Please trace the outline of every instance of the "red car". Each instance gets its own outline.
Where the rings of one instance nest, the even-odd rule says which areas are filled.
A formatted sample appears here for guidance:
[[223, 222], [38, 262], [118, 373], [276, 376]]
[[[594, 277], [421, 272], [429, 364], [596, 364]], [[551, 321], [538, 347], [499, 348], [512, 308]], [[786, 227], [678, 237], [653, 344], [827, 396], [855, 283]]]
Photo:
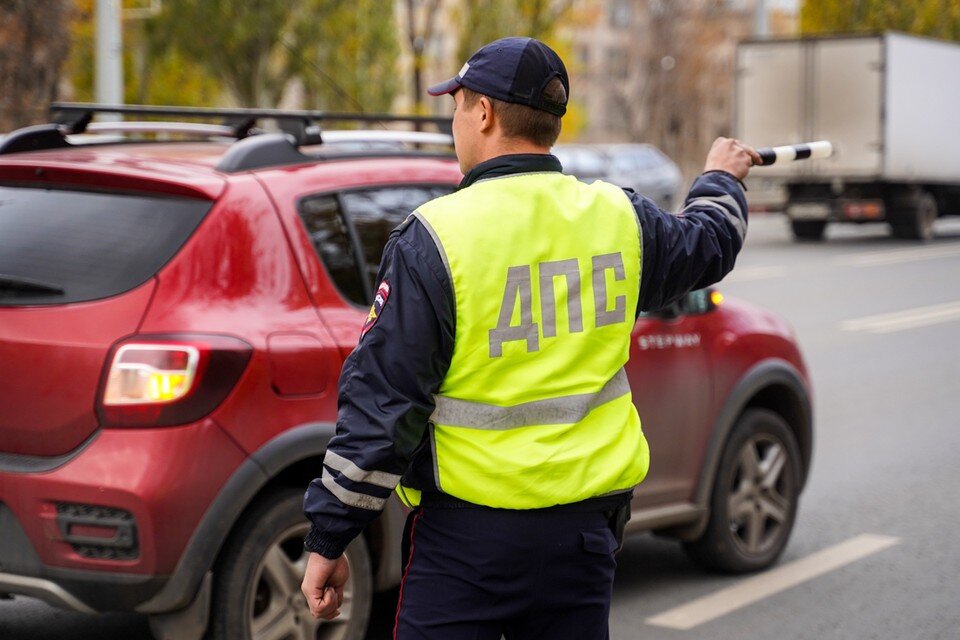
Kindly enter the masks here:
[[[231, 111], [199, 114], [232, 118], [232, 126], [89, 122], [94, 106], [60, 110], [75, 117], [71, 126], [46, 125], [13, 132], [0, 142], [0, 535], [0, 593], [29, 595], [78, 612], [133, 611], [149, 614], [157, 638], [268, 638], [363, 638], [374, 592], [399, 584], [402, 509], [396, 501], [347, 551], [352, 573], [340, 619], [322, 624], [312, 618], [298, 590], [306, 560], [301, 541], [308, 524], [300, 511], [304, 487], [319, 473], [326, 443], [335, 431], [337, 381], [343, 359], [355, 345], [369, 305], [382, 248], [391, 229], [423, 202], [453, 189], [462, 176], [452, 155], [402, 147], [401, 141], [437, 142], [436, 134], [330, 133], [321, 145], [308, 115]], [[809, 382], [797, 345], [785, 321], [766, 311], [698, 290], [673, 307], [638, 320], [628, 373], [652, 453], [650, 476], [636, 491], [630, 531], [655, 530], [677, 536], [695, 559], [718, 570], [750, 571], [772, 564], [787, 543], [810, 462], [812, 434]], [[145, 130], [218, 137], [199, 141], [77, 141], [64, 131], [137, 132]], [[252, 123], [268, 116], [298, 134], [257, 134]], [[139, 110], [184, 119], [197, 110]]]

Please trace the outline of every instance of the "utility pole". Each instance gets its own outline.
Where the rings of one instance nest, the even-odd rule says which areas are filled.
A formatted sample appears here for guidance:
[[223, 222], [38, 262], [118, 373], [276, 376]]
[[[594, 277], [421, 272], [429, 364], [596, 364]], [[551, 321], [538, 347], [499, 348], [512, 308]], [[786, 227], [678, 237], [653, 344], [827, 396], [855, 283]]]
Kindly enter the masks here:
[[766, 0], [757, 0], [755, 16], [754, 33], [754, 37], [765, 38], [769, 37], [769, 24], [768, 19], [767, 4]]
[[95, 97], [97, 103], [115, 105], [124, 104], [122, 27], [121, 6], [123, 0], [96, 0]]

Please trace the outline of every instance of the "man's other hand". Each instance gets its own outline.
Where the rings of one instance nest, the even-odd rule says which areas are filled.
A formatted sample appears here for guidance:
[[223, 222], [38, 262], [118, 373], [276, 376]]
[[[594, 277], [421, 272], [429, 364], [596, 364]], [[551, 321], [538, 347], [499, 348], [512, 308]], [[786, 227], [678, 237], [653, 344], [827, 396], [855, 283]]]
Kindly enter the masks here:
[[343, 602], [344, 592], [344, 586], [349, 577], [349, 567], [343, 555], [333, 561], [317, 553], [310, 553], [301, 589], [307, 601], [311, 612], [314, 617], [329, 620], [336, 618], [340, 613], [339, 609]]
[[714, 142], [708, 154], [704, 172], [719, 170], [727, 172], [733, 175], [739, 180], [745, 179], [752, 165], [760, 165], [762, 161], [756, 150], [752, 147], [735, 139], [719, 137]]

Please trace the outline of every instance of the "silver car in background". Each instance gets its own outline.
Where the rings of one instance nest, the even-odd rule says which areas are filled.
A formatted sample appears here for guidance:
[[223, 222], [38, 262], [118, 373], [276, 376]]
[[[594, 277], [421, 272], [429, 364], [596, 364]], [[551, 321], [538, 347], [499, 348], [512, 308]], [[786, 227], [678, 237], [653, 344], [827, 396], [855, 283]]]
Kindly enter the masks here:
[[551, 150], [561, 161], [564, 173], [575, 176], [586, 183], [601, 179], [623, 187], [631, 188], [638, 193], [650, 198], [665, 210], [674, 210], [683, 175], [673, 161], [653, 145], [641, 143], [617, 143], [613, 144], [558, 144]]

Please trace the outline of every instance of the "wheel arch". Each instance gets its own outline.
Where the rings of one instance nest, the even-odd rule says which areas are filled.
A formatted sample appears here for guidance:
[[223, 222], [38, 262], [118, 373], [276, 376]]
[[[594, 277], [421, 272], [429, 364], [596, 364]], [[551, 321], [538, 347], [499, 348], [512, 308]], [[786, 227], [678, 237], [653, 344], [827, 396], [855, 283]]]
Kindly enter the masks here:
[[784, 418], [796, 438], [801, 457], [799, 490], [802, 491], [809, 473], [813, 447], [813, 424], [811, 400], [804, 377], [790, 362], [780, 359], [767, 359], [753, 366], [740, 380], [729, 395], [714, 424], [701, 469], [701, 475], [693, 494], [693, 503], [703, 509], [703, 515], [693, 524], [674, 533], [680, 537], [689, 540], [699, 538], [708, 523], [710, 498], [723, 450], [738, 419], [748, 408], [763, 408], [774, 412]]
[[187, 607], [195, 597], [206, 573], [212, 570], [224, 544], [233, 532], [238, 521], [258, 499], [278, 486], [288, 486], [304, 477], [308, 468], [314, 468], [314, 474], [301, 485], [305, 489], [308, 483], [319, 471], [323, 455], [331, 438], [335, 433], [335, 424], [326, 422], [311, 422], [289, 429], [270, 440], [241, 463], [221, 489], [208, 508], [192, 535], [175, 569], [161, 590], [153, 597], [136, 608], [138, 612], [151, 614], [166, 613]]
[[[401, 574], [401, 541], [405, 516], [398, 500], [391, 498], [387, 502], [382, 514], [364, 529], [363, 536], [371, 557], [373, 572], [374, 591], [380, 591], [400, 584]], [[311, 481], [319, 476], [326, 447], [326, 441], [322, 451], [316, 452], [279, 468], [268, 483], [264, 485], [248, 506], [244, 513], [259, 499], [277, 488], [292, 487], [305, 490]]]

